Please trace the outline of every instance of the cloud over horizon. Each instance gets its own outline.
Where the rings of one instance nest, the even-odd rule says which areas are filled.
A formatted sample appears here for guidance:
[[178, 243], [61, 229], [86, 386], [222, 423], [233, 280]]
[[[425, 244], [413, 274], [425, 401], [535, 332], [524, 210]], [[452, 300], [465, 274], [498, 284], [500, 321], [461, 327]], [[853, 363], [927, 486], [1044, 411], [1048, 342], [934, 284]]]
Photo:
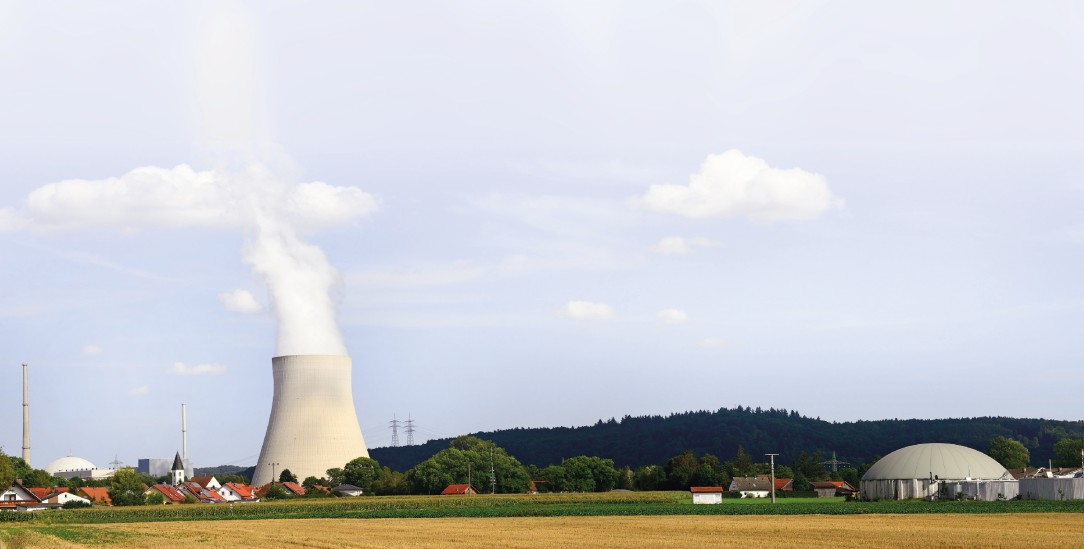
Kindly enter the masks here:
[[248, 314], [256, 313], [261, 311], [262, 307], [253, 294], [247, 290], [238, 288], [230, 292], [223, 292], [218, 295], [219, 300], [227, 311]]
[[173, 366], [168, 370], [175, 375], [182, 376], [211, 375], [220, 375], [226, 372], [226, 367], [222, 365], [206, 363], [193, 366], [188, 366], [182, 362], [175, 362]]
[[717, 246], [718, 244], [705, 237], [694, 237], [690, 238], [678, 237], [664, 237], [650, 249], [652, 252], [665, 255], [680, 254], [687, 254], [692, 252], [695, 248]]
[[563, 309], [565, 317], [578, 320], [608, 320], [614, 317], [614, 310], [607, 304], [584, 301], [573, 301], [567, 302]]
[[674, 308], [661, 310], [657, 313], [657, 317], [665, 324], [672, 325], [679, 325], [687, 323], [689, 319], [688, 314], [684, 311]]
[[697, 172], [691, 175], [687, 185], [663, 184], [651, 185], [646, 194], [632, 198], [630, 204], [640, 209], [692, 218], [725, 218], [743, 216], [760, 221], [814, 219], [831, 210], [844, 208], [844, 201], [831, 193], [824, 177], [798, 168], [780, 169], [771, 167], [762, 159], [746, 155], [734, 148], [721, 154], [709, 155]]

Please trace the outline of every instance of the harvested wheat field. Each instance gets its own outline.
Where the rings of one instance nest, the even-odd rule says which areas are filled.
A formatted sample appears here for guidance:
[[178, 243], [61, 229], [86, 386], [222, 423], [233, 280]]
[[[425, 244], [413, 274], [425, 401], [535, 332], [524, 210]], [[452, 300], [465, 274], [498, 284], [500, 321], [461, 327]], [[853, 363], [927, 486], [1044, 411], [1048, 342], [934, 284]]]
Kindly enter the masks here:
[[321, 519], [171, 522], [94, 525], [22, 526], [8, 530], [10, 547], [76, 547], [90, 545], [101, 547], [306, 547], [327, 548], [350, 547], [392, 548], [531, 547], [687, 547], [694, 543], [718, 546], [801, 547], [1079, 547], [1084, 541], [1084, 518], [1079, 514], [950, 515], [764, 516], [681, 516], [425, 519]]

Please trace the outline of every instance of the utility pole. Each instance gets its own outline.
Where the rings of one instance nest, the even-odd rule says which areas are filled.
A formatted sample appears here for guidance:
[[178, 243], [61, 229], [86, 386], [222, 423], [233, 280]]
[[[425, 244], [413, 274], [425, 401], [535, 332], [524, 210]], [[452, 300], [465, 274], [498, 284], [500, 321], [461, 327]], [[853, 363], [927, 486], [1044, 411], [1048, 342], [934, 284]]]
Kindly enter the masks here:
[[31, 466], [31, 452], [30, 445], [29, 422], [28, 384], [28, 364], [22, 363], [23, 399], [23, 403], [22, 407], [23, 417], [22, 458], [28, 467]]
[[491, 494], [495, 494], [495, 489], [496, 483], [494, 461], [493, 456], [494, 446], [491, 442], [491, 450], [490, 454], [491, 460], [490, 481], [491, 487]]
[[277, 480], [276, 476], [275, 475], [275, 468], [281, 463], [275, 462], [271, 463], [267, 463], [272, 467], [272, 477], [271, 484], [274, 484]]
[[776, 503], [775, 486], [774, 460], [775, 456], [780, 455], [772, 453], [773, 454], [764, 454], [770, 457], [771, 463], [771, 471], [770, 475], [771, 489], [771, 500], [772, 504]]
[[396, 418], [393, 413], [393, 420], [389, 422], [392, 434], [391, 447], [398, 447], [399, 445], [398, 430], [400, 422]]
[[471, 488], [471, 465], [469, 461], [467, 462], [468, 476], [468, 488], [466, 491], [468, 495], [472, 495], [470, 494]]

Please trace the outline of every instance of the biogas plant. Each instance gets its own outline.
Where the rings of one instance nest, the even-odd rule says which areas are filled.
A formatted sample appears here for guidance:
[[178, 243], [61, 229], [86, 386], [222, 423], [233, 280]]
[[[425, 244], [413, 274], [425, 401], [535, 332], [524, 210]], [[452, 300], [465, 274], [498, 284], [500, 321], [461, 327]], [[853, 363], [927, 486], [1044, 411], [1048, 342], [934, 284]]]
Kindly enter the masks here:
[[325, 476], [327, 469], [339, 467], [357, 457], [369, 457], [355, 410], [351, 387], [352, 362], [350, 356], [334, 355], [289, 355], [272, 358], [272, 367], [274, 384], [273, 401], [267, 428], [259, 459], [252, 480], [253, 486], [260, 486], [276, 480], [275, 475], [287, 468], [299, 478]]

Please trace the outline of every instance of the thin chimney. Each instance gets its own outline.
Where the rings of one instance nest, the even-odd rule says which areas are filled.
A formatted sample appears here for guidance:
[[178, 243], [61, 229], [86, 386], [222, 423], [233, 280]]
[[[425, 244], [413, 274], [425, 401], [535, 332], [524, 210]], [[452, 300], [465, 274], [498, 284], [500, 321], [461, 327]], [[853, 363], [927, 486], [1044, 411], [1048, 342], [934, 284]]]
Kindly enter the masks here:
[[22, 363], [23, 373], [23, 431], [22, 458], [27, 466], [31, 466], [30, 436], [29, 431], [29, 414], [28, 391], [28, 364]]
[[187, 447], [186, 424], [186, 406], [183, 402], [181, 406], [182, 422], [182, 459], [187, 461]]

